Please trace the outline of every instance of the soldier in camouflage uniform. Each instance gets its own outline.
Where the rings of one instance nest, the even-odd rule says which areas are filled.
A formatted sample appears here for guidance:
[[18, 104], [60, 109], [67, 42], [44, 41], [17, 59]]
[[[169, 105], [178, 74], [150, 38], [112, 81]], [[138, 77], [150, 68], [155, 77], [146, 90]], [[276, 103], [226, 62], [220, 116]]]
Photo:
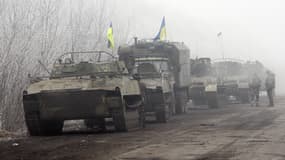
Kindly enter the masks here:
[[250, 83], [251, 97], [251, 105], [252, 107], [255, 103], [255, 106], [259, 106], [259, 93], [261, 85], [261, 81], [259, 77], [258, 78], [257, 74], [254, 74], [252, 78]]
[[269, 106], [274, 106], [273, 96], [273, 92], [275, 87], [275, 75], [269, 71], [267, 71], [267, 76], [265, 81], [265, 85], [267, 93], [267, 94], [269, 101]]

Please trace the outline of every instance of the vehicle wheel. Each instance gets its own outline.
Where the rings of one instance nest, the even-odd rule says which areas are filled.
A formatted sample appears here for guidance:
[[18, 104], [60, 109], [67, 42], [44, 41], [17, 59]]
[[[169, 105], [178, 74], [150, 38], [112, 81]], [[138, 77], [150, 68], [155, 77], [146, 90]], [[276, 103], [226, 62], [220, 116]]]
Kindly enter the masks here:
[[184, 90], [179, 90], [181, 91], [177, 91], [176, 94], [176, 100], [175, 98], [176, 105], [175, 103], [176, 110], [176, 114], [181, 114], [186, 113], [186, 106], [188, 99], [187, 92]]
[[170, 116], [170, 113], [169, 106], [167, 103], [164, 108], [165, 109], [163, 109], [156, 111], [156, 118], [157, 122], [161, 123], [165, 123], [169, 120]]
[[175, 106], [176, 108], [175, 111], [176, 109], [176, 114], [181, 114], [185, 112], [184, 106], [185, 107], [183, 104], [183, 95], [179, 92], [175, 93], [177, 94], [176, 97], [175, 102], [176, 102]]
[[139, 111], [139, 124], [140, 128], [145, 128], [145, 123], [146, 119], [145, 118], [144, 103], [143, 102], [143, 106], [139, 108], [138, 113]]
[[128, 106], [128, 104], [125, 99], [124, 101], [123, 99], [122, 106], [117, 108], [113, 108], [111, 111], [112, 118], [113, 120], [113, 124], [117, 132], [126, 132], [130, 130], [131, 129], [144, 127], [145, 119], [144, 109], [143, 102], [141, 102], [141, 106], [133, 108]]
[[91, 129], [97, 127], [100, 129], [104, 130], [106, 129], [105, 120], [104, 118], [98, 118], [94, 119], [86, 119], [85, 118], [84, 123], [86, 127]]
[[124, 132], [128, 131], [126, 121], [126, 112], [125, 103], [123, 103], [122, 107], [121, 107], [117, 109], [113, 109], [112, 112], [112, 117], [114, 126], [116, 130], [116, 131], [120, 132]]
[[42, 119], [41, 121], [38, 113], [30, 113], [25, 115], [26, 123], [28, 130], [31, 136], [35, 136], [50, 135], [57, 135], [61, 133], [62, 131], [63, 125], [63, 121], [59, 120], [48, 120], [50, 121], [45, 120], [44, 122]]
[[244, 89], [240, 90], [239, 96], [240, 98], [241, 103], [250, 103], [250, 94], [249, 89]]
[[144, 86], [140, 86], [141, 92], [141, 99], [142, 103], [141, 108], [140, 106], [138, 110], [139, 114], [139, 123], [141, 128], [145, 128], [146, 122], [145, 108], [147, 104], [146, 101], [147, 99], [145, 91], [146, 90]]
[[183, 112], [182, 105], [179, 97], [178, 99], [177, 97], [176, 102], [176, 106], [175, 104], [176, 110], [176, 114], [182, 114]]
[[119, 111], [114, 111], [112, 114], [113, 122], [114, 126], [116, 130], [116, 131], [120, 132], [124, 132], [128, 131], [127, 128], [125, 117], [125, 114]]
[[209, 108], [218, 108], [219, 106], [217, 93], [215, 92], [207, 92], [206, 94]]
[[244, 103], [249, 103], [250, 102], [250, 98], [249, 95], [243, 95], [239, 98], [241, 98], [241, 103], [246, 104]]

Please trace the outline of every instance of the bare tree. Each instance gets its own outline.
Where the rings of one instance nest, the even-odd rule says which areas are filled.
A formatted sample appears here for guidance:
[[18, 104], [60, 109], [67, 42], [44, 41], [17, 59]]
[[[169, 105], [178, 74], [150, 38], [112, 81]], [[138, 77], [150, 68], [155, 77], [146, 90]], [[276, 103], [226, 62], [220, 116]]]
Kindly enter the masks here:
[[[24, 128], [24, 124], [22, 100], [22, 92], [29, 85], [28, 74], [39, 76], [44, 74], [44, 70], [39, 67], [38, 60], [41, 60], [45, 66], [51, 69], [53, 62], [58, 55], [66, 51], [75, 50], [83, 50], [106, 49], [106, 32], [109, 24], [112, 20], [116, 21], [118, 15], [113, 15], [112, 4], [113, 0], [97, 0], [93, 1], [89, 0], [84, 1], [78, 0], [0, 0], [0, 91], [0, 127], [9, 130], [16, 130]], [[116, 24], [116, 31], [115, 36], [119, 39], [115, 39], [118, 44], [122, 41], [125, 41], [128, 36], [129, 24]]]

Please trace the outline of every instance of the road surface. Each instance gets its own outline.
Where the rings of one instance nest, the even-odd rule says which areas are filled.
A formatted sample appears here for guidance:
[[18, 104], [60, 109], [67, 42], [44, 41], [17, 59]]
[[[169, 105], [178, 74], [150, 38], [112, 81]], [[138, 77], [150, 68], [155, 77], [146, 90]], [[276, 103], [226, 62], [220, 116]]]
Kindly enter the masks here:
[[192, 108], [188, 114], [176, 116], [166, 124], [148, 124], [145, 129], [136, 130], [125, 133], [118, 133], [108, 132], [102, 133], [69, 131], [60, 136], [48, 137], [29, 137], [25, 136], [10, 140], [0, 141], [0, 160], [9, 160], [226, 160], [230, 159], [237, 160], [281, 160], [285, 159], [285, 97], [276, 97], [276, 106], [270, 108], [265, 105], [266, 101], [259, 107], [251, 107], [247, 104], [241, 105], [240, 104], [228, 105], [218, 109], [208, 109], [204, 107], [200, 107]]

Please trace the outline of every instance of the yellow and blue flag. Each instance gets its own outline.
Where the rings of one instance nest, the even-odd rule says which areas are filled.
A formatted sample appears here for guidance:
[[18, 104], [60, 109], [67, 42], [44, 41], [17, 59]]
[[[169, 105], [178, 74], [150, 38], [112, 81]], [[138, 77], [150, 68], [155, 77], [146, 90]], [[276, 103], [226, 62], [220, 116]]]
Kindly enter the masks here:
[[158, 33], [155, 37], [154, 39], [155, 41], [158, 40], [162, 40], [160, 41], [165, 40], [166, 40], [166, 31], [165, 22], [165, 18], [164, 16], [161, 24], [160, 29]]
[[220, 32], [217, 34], [217, 38], [218, 37], [222, 36], [222, 32]]
[[108, 46], [106, 47], [111, 48], [113, 49], [114, 47], [114, 43], [113, 30], [112, 23], [110, 23], [110, 25], [107, 31]]

